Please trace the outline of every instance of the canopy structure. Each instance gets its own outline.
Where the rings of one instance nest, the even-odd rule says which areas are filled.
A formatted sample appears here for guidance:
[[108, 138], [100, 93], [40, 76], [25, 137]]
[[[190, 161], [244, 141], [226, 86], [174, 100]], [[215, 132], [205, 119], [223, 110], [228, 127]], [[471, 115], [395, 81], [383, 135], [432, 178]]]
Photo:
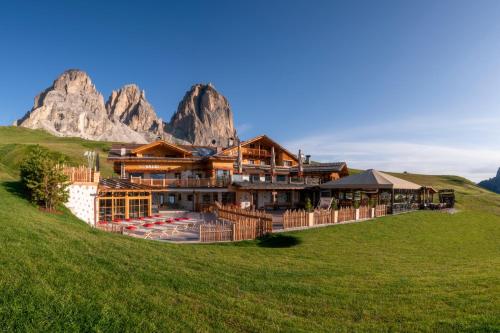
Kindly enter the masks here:
[[333, 181], [328, 182], [320, 185], [320, 188], [325, 189], [354, 189], [361, 190], [359, 189], [368, 190], [391, 189], [398, 190], [420, 190], [422, 186], [387, 174], [373, 169], [369, 169], [361, 173], [349, 176]]

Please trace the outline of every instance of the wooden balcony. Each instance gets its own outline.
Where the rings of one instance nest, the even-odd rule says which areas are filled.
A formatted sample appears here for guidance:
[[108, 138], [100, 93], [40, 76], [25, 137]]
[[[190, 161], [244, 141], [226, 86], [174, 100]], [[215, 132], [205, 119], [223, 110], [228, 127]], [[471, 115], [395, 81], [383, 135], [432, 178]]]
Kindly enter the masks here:
[[248, 148], [242, 148], [242, 154], [247, 156], [258, 157], [271, 157], [271, 152], [267, 150], [262, 149]]
[[214, 178], [184, 179], [146, 179], [131, 177], [131, 183], [146, 185], [154, 187], [163, 188], [223, 188], [228, 186], [231, 182], [230, 178], [222, 178], [218, 179]]

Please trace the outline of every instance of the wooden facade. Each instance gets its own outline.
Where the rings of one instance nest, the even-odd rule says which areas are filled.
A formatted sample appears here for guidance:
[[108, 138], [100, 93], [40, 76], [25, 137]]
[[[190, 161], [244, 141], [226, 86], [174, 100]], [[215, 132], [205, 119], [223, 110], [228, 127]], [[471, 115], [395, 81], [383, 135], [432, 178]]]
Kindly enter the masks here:
[[115, 173], [134, 184], [148, 186], [152, 194], [151, 198], [153, 210], [167, 208], [197, 209], [205, 204], [211, 204], [216, 201], [221, 201], [227, 204], [235, 204], [243, 208], [265, 209], [278, 208], [290, 208], [300, 205], [301, 197], [300, 192], [307, 187], [316, 186], [323, 182], [342, 177], [348, 174], [346, 163], [322, 163], [306, 164], [302, 163], [303, 157], [292, 153], [282, 146], [266, 136], [262, 135], [227, 148], [203, 146], [180, 145], [159, 141], [144, 145], [113, 145], [108, 158], [113, 164]]

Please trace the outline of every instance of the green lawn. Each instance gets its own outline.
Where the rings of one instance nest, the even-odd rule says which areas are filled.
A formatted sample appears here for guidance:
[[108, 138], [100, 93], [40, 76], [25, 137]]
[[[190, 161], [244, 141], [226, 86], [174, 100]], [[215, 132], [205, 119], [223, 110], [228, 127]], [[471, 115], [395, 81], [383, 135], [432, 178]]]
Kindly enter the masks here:
[[[61, 215], [44, 214], [19, 196], [14, 163], [1, 159], [0, 164], [0, 330], [11, 331], [262, 331], [369, 331], [498, 332], [500, 327], [500, 196], [480, 189], [460, 177], [404, 175], [408, 179], [439, 187], [455, 187], [459, 192], [459, 213], [420, 212], [382, 218], [373, 221], [283, 234], [281, 240], [296, 244], [290, 247], [273, 247], [273, 242], [248, 242], [214, 245], [177, 245], [134, 239], [93, 230], [66, 212]], [[63, 146], [68, 155], [78, 157], [77, 149], [84, 150], [86, 143], [80, 140], [45, 137], [43, 133], [35, 132], [36, 138], [30, 139], [29, 131], [17, 142], [0, 141], [0, 152], [6, 145], [39, 143], [50, 148]], [[17, 130], [0, 128], [0, 139], [3, 133]]]

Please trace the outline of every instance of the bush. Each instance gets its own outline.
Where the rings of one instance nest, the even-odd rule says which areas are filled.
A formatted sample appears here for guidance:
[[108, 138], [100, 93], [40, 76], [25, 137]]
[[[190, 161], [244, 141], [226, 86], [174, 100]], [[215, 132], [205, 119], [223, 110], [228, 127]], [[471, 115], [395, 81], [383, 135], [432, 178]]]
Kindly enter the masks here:
[[337, 200], [334, 198], [333, 198], [330, 208], [332, 210], [337, 210], [338, 208]]
[[67, 187], [67, 182], [68, 178], [64, 175], [62, 164], [66, 161], [60, 156], [56, 157], [52, 155], [46, 150], [37, 145], [23, 161], [20, 166], [21, 182], [29, 198], [32, 202], [42, 206], [49, 210], [54, 210], [59, 204], [67, 202], [68, 198]]
[[307, 199], [306, 197], [305, 204], [305, 208], [306, 212], [311, 212], [313, 211], [313, 207], [310, 199], [309, 196]]

